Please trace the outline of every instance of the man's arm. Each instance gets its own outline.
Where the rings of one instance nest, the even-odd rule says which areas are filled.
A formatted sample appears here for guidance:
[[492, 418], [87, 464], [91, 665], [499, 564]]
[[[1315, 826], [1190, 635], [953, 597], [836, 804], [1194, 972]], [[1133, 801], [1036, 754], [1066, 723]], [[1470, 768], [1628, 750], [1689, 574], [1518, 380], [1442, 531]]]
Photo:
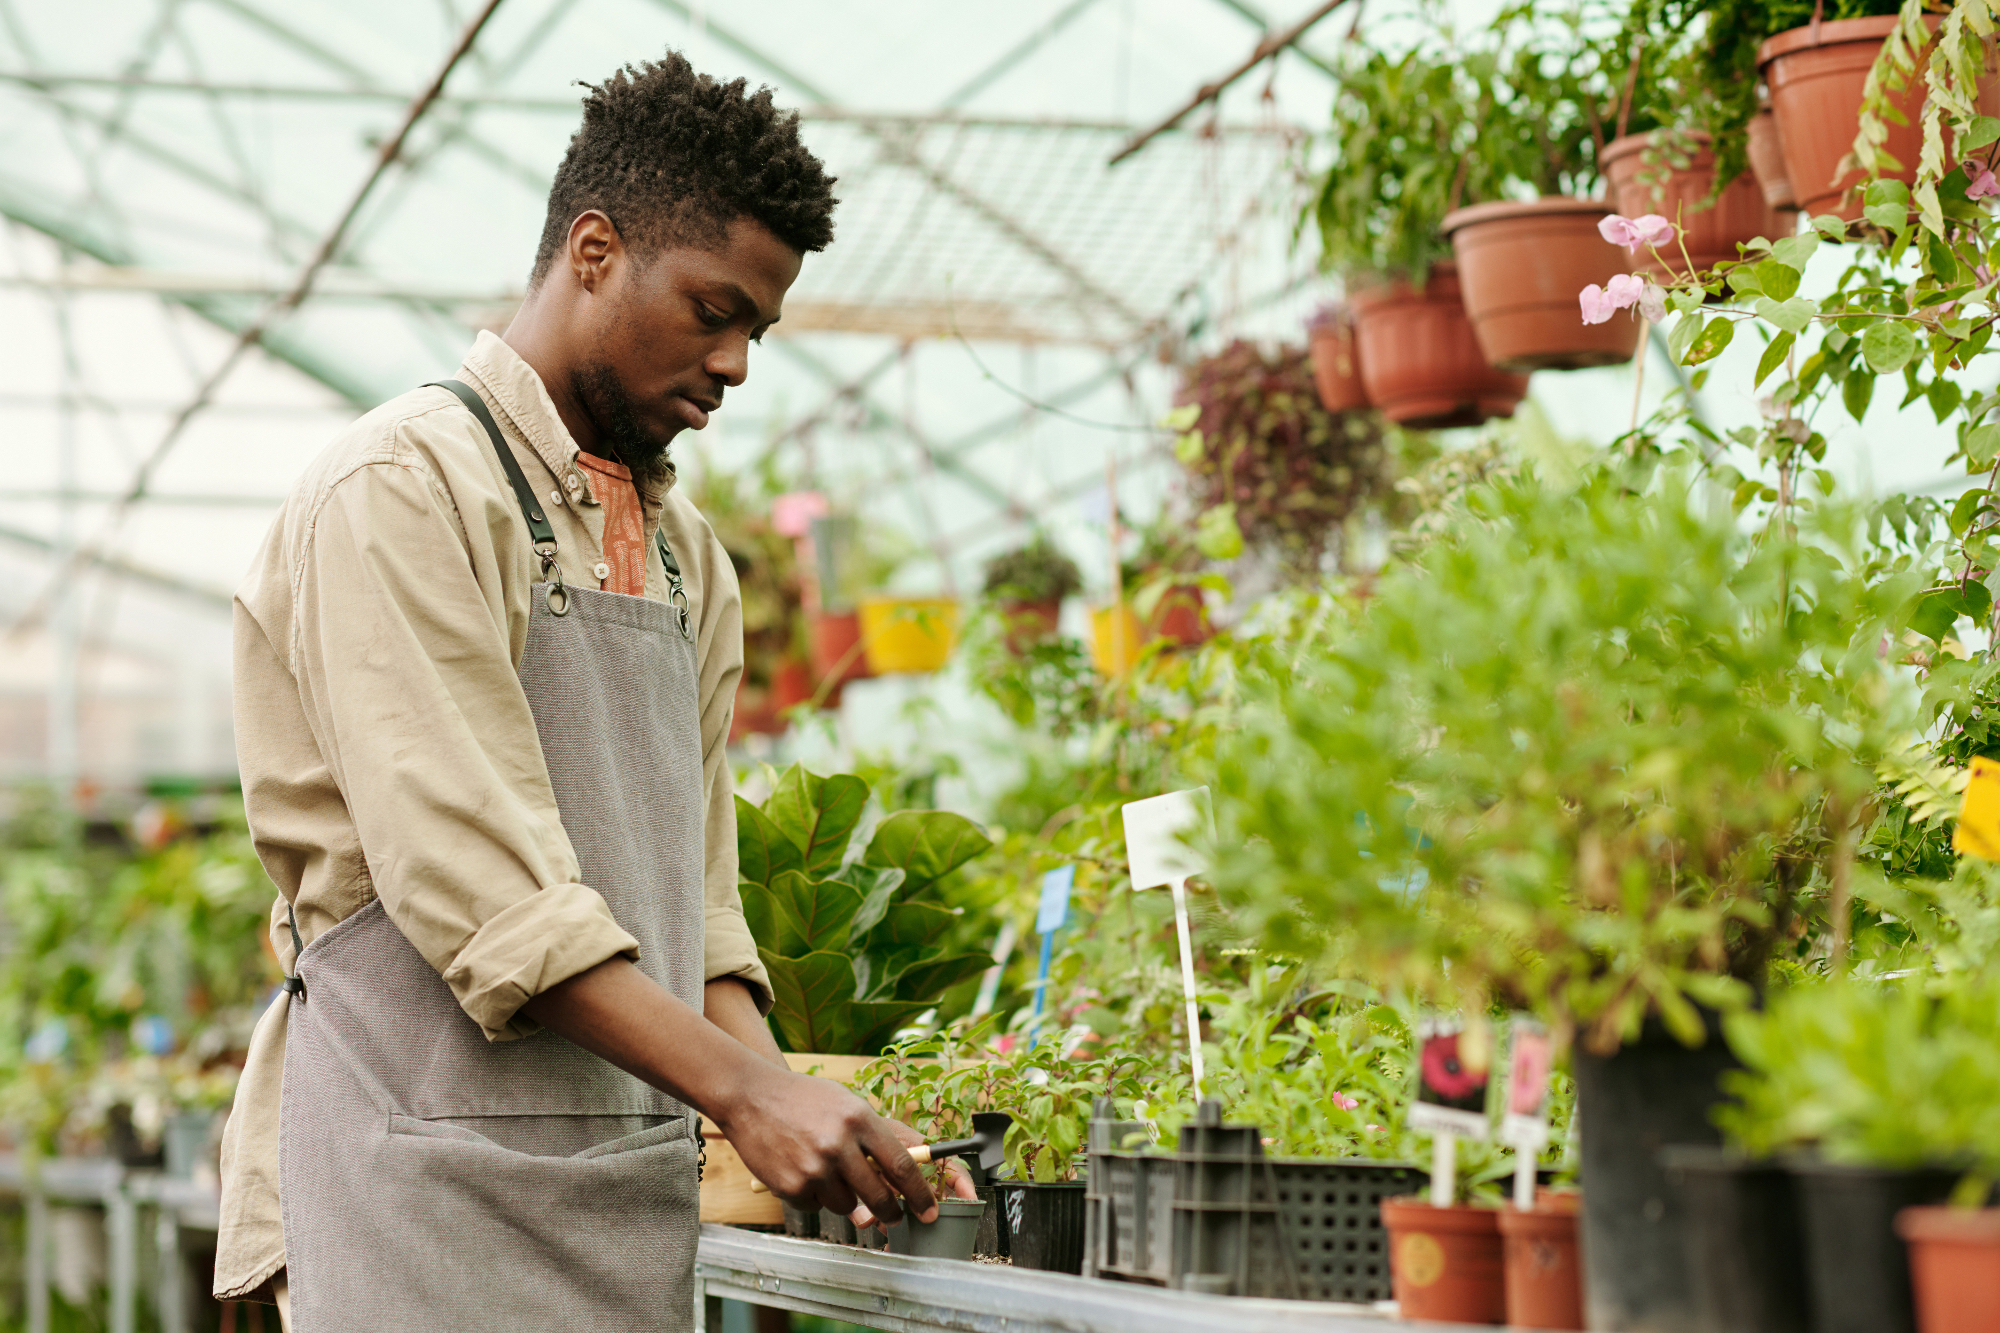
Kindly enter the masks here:
[[[893, 1122], [877, 1116], [864, 1100], [834, 1082], [788, 1071], [765, 1029], [756, 1050], [666, 991], [620, 956], [560, 982], [527, 1001], [522, 1011], [537, 1022], [704, 1113], [720, 1127], [754, 1175], [795, 1206], [822, 1207], [850, 1215], [859, 1202], [888, 1225], [902, 1218], [902, 1195], [923, 1222], [935, 1219], [937, 1205], [920, 1168], [906, 1150]], [[743, 1022], [736, 1003], [724, 997], [718, 1017], [734, 1026]], [[740, 984], [721, 978], [709, 987], [734, 986], [752, 1015], [756, 1007]]]

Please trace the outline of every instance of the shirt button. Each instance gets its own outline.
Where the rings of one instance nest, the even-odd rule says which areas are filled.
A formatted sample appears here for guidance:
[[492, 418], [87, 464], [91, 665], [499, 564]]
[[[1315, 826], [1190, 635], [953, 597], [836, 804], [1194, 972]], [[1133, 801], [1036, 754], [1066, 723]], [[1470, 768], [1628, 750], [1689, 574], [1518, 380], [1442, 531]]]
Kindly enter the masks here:
[[565, 483], [569, 491], [574, 495], [582, 490], [582, 479], [577, 473], [571, 472], [565, 478]]
[[553, 505], [559, 505], [564, 504], [564, 498], [561, 490], [552, 490], [549, 494], [549, 498]]
[[610, 573], [610, 568], [607, 563], [601, 561], [594, 565], [593, 570], [595, 577], [602, 581], [607, 580]]

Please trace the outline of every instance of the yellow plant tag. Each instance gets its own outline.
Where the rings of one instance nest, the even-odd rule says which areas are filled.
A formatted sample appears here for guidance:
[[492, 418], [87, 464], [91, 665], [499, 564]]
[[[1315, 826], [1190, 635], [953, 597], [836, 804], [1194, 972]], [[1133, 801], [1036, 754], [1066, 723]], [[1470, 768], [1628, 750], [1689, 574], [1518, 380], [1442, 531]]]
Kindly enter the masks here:
[[1991, 861], [2000, 861], [2000, 762], [1984, 758], [1973, 758], [1970, 767], [1970, 777], [1964, 792], [1963, 804], [1953, 837], [1953, 850]]

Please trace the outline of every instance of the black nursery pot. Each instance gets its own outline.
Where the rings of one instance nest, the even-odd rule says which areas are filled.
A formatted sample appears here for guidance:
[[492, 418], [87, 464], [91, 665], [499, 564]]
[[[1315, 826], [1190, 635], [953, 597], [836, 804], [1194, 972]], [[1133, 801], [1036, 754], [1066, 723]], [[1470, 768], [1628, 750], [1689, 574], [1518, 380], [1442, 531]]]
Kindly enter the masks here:
[[1793, 1177], [1780, 1163], [1747, 1160], [1734, 1153], [1711, 1147], [1681, 1146], [1664, 1149], [1661, 1158], [1669, 1185], [1676, 1191], [1685, 1221], [1685, 1237], [1698, 1329], [1703, 1333], [1810, 1333], [1804, 1242]]
[[848, 1216], [822, 1208], [818, 1215], [818, 1235], [820, 1239], [842, 1244], [855, 1245], [859, 1243], [856, 1226]]
[[1719, 1018], [1706, 1013], [1706, 1040], [1700, 1047], [1684, 1047], [1655, 1022], [1648, 1022], [1638, 1041], [1604, 1057], [1579, 1049], [1575, 1056], [1583, 1193], [1582, 1241], [1588, 1326], [1630, 1333], [1694, 1333], [1703, 1328], [1693, 1294], [1684, 1211], [1677, 1191], [1669, 1188], [1659, 1152], [1672, 1144], [1719, 1147], [1722, 1139], [1709, 1114], [1722, 1097], [1717, 1085], [1719, 1074], [1739, 1066], [1721, 1035]]
[[1815, 1313], [1814, 1333], [1916, 1333], [1913, 1299], [1905, 1242], [1893, 1232], [1893, 1218], [1904, 1207], [1943, 1202], [1960, 1179], [1960, 1172], [1937, 1168], [1901, 1169], [1845, 1166], [1801, 1158], [1786, 1163], [1796, 1181], [1805, 1234], [1811, 1302]]
[[1081, 1274], [1085, 1240], [1086, 1186], [1084, 1182], [1045, 1183], [1001, 1181], [994, 1186], [1007, 1251], [1016, 1267], [1074, 1274]]
[[820, 1209], [804, 1210], [795, 1208], [789, 1204], [781, 1204], [783, 1214], [785, 1235], [798, 1238], [816, 1239], [820, 1236], [821, 1214]]
[[1000, 1226], [999, 1219], [1002, 1210], [998, 1207], [994, 1187], [990, 1184], [977, 1184], [975, 1188], [977, 1199], [987, 1206], [982, 1215], [975, 1242], [975, 1255], [990, 1258], [1007, 1258], [1006, 1237]]

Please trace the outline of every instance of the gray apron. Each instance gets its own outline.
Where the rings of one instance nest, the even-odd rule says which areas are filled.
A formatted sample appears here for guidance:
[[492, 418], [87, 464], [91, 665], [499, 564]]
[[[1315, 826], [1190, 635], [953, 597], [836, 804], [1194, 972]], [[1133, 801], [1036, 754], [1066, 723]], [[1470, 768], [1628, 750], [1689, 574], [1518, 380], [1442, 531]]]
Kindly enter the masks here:
[[[552, 1032], [491, 1044], [377, 901], [318, 936], [298, 958], [286, 1046], [280, 1128], [281, 1196], [292, 1320], [296, 1333], [493, 1330], [690, 1330], [698, 1223], [697, 1142], [687, 1107]], [[703, 793], [696, 664], [676, 562], [660, 539], [674, 602], [564, 586], [551, 530], [485, 404], [464, 384], [444, 383], [481, 418], [514, 488], [542, 564], [519, 671], [564, 825], [588, 883], [640, 945], [640, 969], [699, 1012], [703, 988]]]

